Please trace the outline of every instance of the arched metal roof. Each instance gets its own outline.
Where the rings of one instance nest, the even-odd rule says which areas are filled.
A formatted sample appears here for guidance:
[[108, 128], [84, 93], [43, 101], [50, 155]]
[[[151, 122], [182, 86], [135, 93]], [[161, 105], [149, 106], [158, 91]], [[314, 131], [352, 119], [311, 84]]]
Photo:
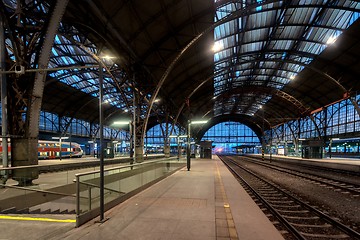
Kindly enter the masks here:
[[[109, 104], [105, 109], [108, 116], [118, 112], [125, 115], [132, 111], [133, 91], [139, 92], [145, 103], [150, 101], [159, 82], [176, 58], [176, 63], [160, 88], [159, 97], [163, 100], [155, 106], [156, 112], [161, 115], [167, 112], [175, 119], [182, 105], [178, 120], [184, 124], [188, 118], [231, 116], [235, 115], [253, 117], [256, 124], [264, 117], [271, 126], [304, 116], [317, 109], [356, 93], [360, 89], [360, 85], [356, 79], [359, 75], [360, 3], [353, 1], [300, 0], [296, 1], [158, 0], [148, 3], [138, 0], [127, 1], [93, 0], [69, 1], [53, 48], [49, 68], [76, 66], [97, 65], [104, 54], [111, 54], [114, 58], [105, 62], [105, 99]], [[91, 121], [97, 121], [98, 77], [98, 69], [94, 67], [81, 69], [65, 69], [48, 73], [43, 103], [44, 110], [65, 115], [71, 114], [75, 117]], [[55, 2], [43, 0], [24, 3], [28, 11], [23, 14], [33, 26], [45, 24], [49, 20], [46, 14]], [[11, 16], [18, 12], [16, 0], [2, 0], [2, 6], [10, 24], [16, 25]], [[11, 41], [6, 39], [9, 56], [13, 60], [15, 53]], [[219, 47], [215, 54], [211, 49], [215, 42]]]
[[[341, 89], [336, 89], [336, 85], [329, 80], [324, 83], [324, 79], [319, 72], [328, 73], [322, 69], [310, 70], [318, 76], [311, 75], [315, 78], [322, 78], [324, 85], [314, 84], [313, 79], [304, 79], [297, 75], [309, 69], [308, 65], [317, 61], [325, 50], [331, 51], [338, 42], [334, 42], [358, 19], [360, 5], [352, 1], [259, 1], [253, 4], [246, 4], [242, 1], [229, 1], [218, 8], [216, 16], [219, 20], [235, 12], [241, 12], [241, 17], [229, 20], [215, 29], [215, 41], [221, 48], [215, 55], [215, 69], [227, 69], [214, 79], [216, 101], [213, 115], [242, 113], [249, 115], [261, 115], [261, 111], [266, 111], [267, 119], [271, 114], [271, 124], [277, 124], [292, 118], [296, 118], [319, 106], [319, 96], [324, 95], [328, 103], [332, 101], [329, 90], [334, 90], [341, 93]], [[308, 97], [314, 101], [303, 101], [308, 92], [301, 89], [305, 81], [318, 90]], [[265, 88], [281, 90], [283, 96], [288, 95], [298, 104], [288, 104], [280, 103], [288, 101], [290, 97], [277, 98], [279, 91], [258, 91]], [[240, 93], [232, 93], [234, 88], [252, 89], [252, 91], [244, 91]], [[226, 99], [217, 97], [225, 94], [229, 95]], [[280, 115], [274, 115], [276, 111]]]

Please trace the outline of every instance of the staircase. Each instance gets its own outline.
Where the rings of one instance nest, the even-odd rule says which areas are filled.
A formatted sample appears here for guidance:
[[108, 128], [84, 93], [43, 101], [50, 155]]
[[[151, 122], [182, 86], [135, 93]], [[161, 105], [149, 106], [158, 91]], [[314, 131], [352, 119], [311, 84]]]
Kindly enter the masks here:
[[0, 214], [75, 214], [76, 202], [74, 195], [75, 189], [74, 184], [69, 184], [69, 185], [52, 189], [46, 190], [47, 191], [14, 186], [3, 186], [4, 188], [0, 189]]

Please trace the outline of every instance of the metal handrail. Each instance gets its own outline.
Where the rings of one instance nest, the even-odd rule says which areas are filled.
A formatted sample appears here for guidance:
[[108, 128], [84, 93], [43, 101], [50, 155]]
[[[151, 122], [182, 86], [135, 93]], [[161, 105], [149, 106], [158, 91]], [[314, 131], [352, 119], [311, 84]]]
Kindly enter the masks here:
[[1, 184], [0, 185], [0, 186], [8, 188], [12, 188], [22, 190], [24, 190], [36, 192], [52, 194], [56, 195], [65, 196], [75, 197], [76, 199], [76, 195], [74, 194], [70, 194], [55, 192], [45, 190], [33, 189], [22, 187], [16, 186], [12, 186]]
[[28, 165], [30, 166], [26, 166], [10, 167], [0, 167], [0, 171], [7, 170], [12, 170], [21, 169], [36, 168], [40, 166], [38, 165]]
[[[100, 188], [100, 186], [97, 186], [99, 185], [84, 182], [80, 182], [78, 183], [93, 187], [98, 188]], [[105, 187], [104, 188], [104, 189], [110, 191], [115, 192], [121, 194], [125, 194], [127, 193], [115, 190]]]
[[[177, 159], [177, 157], [169, 157], [171, 158], [166, 158], [158, 160], [142, 162], [142, 163], [133, 164], [121, 166], [114, 167], [105, 169], [104, 172], [109, 171], [121, 169], [138, 166], [154, 163], [161, 162], [165, 160]], [[93, 170], [88, 172], [75, 174], [75, 176], [76, 178], [81, 177], [86, 175], [100, 173], [100, 170]]]
[[[51, 166], [55, 165], [68, 164], [66, 163], [63, 163], [59, 164], [51, 164], [39, 165], [41, 164], [35, 165], [20, 166], [12, 167], [1, 167], [1, 164], [0, 167], [0, 171], [5, 170], [16, 170], [21, 169], [36, 168], [46, 166]], [[105, 158], [105, 161], [109, 161], [113, 160], [122, 159], [122, 157], [116, 157], [114, 158]], [[91, 161], [96, 161], [96, 159], [94, 160], [88, 160]], [[126, 159], [130, 157], [125, 157]]]

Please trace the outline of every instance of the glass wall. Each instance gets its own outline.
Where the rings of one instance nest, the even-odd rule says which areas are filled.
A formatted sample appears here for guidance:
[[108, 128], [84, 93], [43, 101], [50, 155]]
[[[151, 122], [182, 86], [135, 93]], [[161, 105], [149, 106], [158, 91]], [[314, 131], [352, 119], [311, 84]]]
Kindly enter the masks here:
[[[353, 104], [351, 99], [347, 99], [333, 104], [316, 113], [309, 117], [287, 122], [267, 132], [268, 143], [270, 143], [270, 139], [272, 138], [272, 145], [275, 146], [284, 142], [295, 147], [297, 141], [299, 145], [299, 150], [301, 153], [301, 144], [303, 140], [319, 140], [323, 141], [323, 149], [324, 157], [334, 157], [338, 156], [345, 157], [359, 157], [360, 155], [359, 149], [360, 141], [360, 119], [356, 109]], [[358, 95], [352, 100], [359, 104], [360, 100], [360, 95]]]
[[[40, 112], [39, 129], [40, 131], [54, 133], [54, 135], [58, 135], [60, 133], [66, 136], [88, 137], [95, 138], [99, 138], [99, 124], [92, 124], [86, 121], [74, 118], [66, 117], [60, 117], [56, 114], [42, 111]], [[121, 130], [116, 130], [110, 127], [104, 126], [104, 138], [111, 140], [124, 140], [128, 137], [125, 131]], [[1, 123], [1, 105], [0, 107], [0, 125]]]
[[210, 128], [205, 134], [201, 140], [203, 141], [208, 140], [213, 141], [212, 145], [214, 154], [221, 153], [258, 153], [261, 145], [259, 139], [253, 130], [252, 130], [247, 126], [243, 124], [236, 122], [228, 121], [230, 122], [226, 122], [220, 123]]

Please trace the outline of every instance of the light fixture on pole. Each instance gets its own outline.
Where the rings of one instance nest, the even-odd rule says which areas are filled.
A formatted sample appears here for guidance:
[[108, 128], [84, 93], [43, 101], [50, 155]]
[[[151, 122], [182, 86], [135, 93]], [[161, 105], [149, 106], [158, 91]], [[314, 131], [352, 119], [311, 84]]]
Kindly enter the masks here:
[[103, 132], [104, 122], [104, 117], [103, 106], [104, 102], [103, 95], [103, 68], [105, 68], [105, 66], [103, 60], [107, 60], [116, 58], [108, 55], [104, 55], [99, 57], [98, 56], [97, 63], [98, 61], [99, 74], [98, 72], [99, 82], [99, 127], [100, 141], [99, 148], [100, 170], [100, 218], [99, 222], [105, 222], [107, 219], [104, 218], [104, 142], [103, 144], [104, 136]]
[[103, 222], [107, 220], [104, 219], [104, 155], [103, 134], [103, 84], [103, 67], [104, 67], [101, 61], [99, 61], [99, 126], [99, 132], [100, 136], [99, 149], [100, 170], [100, 217], [99, 222]]
[[191, 133], [191, 125], [207, 124], [208, 120], [188, 120], [188, 124], [187, 141], [187, 170], [190, 171], [191, 161], [190, 153], [191, 147], [190, 148], [191, 141], [190, 143]]
[[103, 132], [104, 122], [104, 117], [103, 106], [104, 102], [103, 97], [103, 68], [105, 68], [104, 64], [102, 60], [110, 59], [115, 58], [107, 55], [102, 57], [101, 57], [97, 60], [98, 62], [99, 73], [98, 77], [99, 81], [99, 127], [100, 141], [99, 148], [100, 170], [100, 217], [99, 222], [105, 222], [107, 219], [104, 218], [104, 142], [103, 144], [104, 136]]

